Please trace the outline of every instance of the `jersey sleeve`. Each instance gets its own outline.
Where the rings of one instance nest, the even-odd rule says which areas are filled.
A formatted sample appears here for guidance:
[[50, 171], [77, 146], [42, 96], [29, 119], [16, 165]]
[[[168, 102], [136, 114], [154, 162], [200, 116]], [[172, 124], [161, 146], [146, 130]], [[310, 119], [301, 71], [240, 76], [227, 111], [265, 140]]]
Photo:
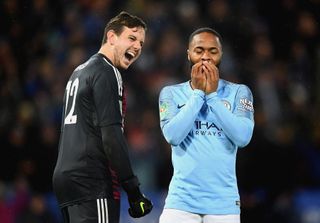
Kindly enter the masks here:
[[121, 129], [121, 126], [117, 125], [108, 125], [110, 126], [102, 127], [101, 130], [104, 150], [112, 166], [116, 171], [120, 181], [121, 182], [130, 178], [134, 176], [133, 172], [129, 158], [128, 151], [128, 145], [124, 135]]
[[175, 101], [170, 87], [165, 87], [161, 92], [159, 98], [160, 126], [163, 134], [168, 143], [175, 146], [180, 144], [185, 138], [191, 130], [195, 120], [201, 108], [204, 103], [204, 92], [200, 90], [194, 90], [192, 95], [186, 103], [182, 108], [178, 109], [177, 105]]
[[227, 109], [223, 104], [218, 96], [216, 92], [212, 93], [207, 96], [207, 103], [209, 107], [209, 113], [207, 118], [210, 119], [216, 123], [218, 123], [225, 133], [228, 138], [236, 145], [240, 147], [246, 146], [250, 141], [253, 133], [254, 123], [254, 118], [253, 97], [251, 92], [249, 88], [245, 85], [241, 85], [238, 90], [234, 100], [235, 106], [233, 112]]
[[117, 82], [115, 78], [114, 71], [111, 69], [107, 69], [106, 71], [100, 72], [95, 75], [93, 81], [92, 87], [92, 91], [94, 103], [96, 107], [97, 117], [97, 122], [98, 126], [106, 126], [116, 124], [120, 124], [121, 126], [122, 121], [121, 108], [120, 108], [118, 88]]

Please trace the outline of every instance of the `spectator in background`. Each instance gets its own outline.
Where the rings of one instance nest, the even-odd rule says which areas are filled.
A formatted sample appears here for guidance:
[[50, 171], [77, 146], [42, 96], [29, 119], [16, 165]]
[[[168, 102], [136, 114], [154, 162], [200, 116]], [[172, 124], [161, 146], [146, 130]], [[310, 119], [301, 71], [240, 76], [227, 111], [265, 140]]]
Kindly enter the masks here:
[[29, 207], [22, 212], [17, 218], [15, 222], [16, 223], [54, 223], [55, 221], [54, 217], [53, 216], [47, 208], [48, 208], [45, 202], [45, 198], [40, 194], [32, 196]]

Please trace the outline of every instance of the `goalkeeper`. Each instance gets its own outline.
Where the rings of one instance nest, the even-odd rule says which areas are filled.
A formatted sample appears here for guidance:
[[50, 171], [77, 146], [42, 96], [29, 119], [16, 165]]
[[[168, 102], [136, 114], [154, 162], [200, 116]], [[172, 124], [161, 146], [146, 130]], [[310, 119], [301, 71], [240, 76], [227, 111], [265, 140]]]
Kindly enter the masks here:
[[125, 70], [140, 56], [145, 37], [146, 25], [141, 19], [126, 12], [122, 12], [108, 22], [105, 29], [101, 49], [85, 63], [75, 69], [67, 84], [64, 97], [64, 108], [59, 147], [58, 157], [53, 176], [53, 188], [59, 203], [65, 223], [118, 223], [120, 216], [120, 198], [119, 185], [123, 188], [127, 194], [130, 207], [128, 212], [133, 218], [143, 217], [152, 210], [152, 203], [140, 192], [138, 180], [132, 170], [128, 154], [128, 147], [123, 132], [123, 127], [126, 104], [121, 75], [119, 69]]

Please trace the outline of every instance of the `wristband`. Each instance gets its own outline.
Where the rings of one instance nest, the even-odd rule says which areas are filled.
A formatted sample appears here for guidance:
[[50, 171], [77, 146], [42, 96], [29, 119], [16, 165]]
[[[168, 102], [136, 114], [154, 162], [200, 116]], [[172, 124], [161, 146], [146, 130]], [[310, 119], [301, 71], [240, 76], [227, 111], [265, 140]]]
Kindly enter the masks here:
[[129, 200], [137, 200], [142, 197], [139, 187], [140, 183], [137, 177], [135, 176], [132, 177], [126, 180], [121, 182], [122, 187], [126, 192], [128, 196]]

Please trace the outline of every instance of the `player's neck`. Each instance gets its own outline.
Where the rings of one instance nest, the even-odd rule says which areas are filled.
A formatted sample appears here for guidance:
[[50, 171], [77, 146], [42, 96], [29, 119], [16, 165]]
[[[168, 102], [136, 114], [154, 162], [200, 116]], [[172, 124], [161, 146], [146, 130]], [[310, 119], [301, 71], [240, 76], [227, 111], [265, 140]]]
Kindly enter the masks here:
[[114, 65], [114, 55], [112, 49], [111, 51], [109, 46], [106, 45], [108, 44], [104, 44], [99, 50], [98, 53], [103, 54], [109, 61], [110, 62]]
[[192, 90], [196, 89], [195, 88], [192, 82], [192, 80], [190, 80], [189, 83]]

